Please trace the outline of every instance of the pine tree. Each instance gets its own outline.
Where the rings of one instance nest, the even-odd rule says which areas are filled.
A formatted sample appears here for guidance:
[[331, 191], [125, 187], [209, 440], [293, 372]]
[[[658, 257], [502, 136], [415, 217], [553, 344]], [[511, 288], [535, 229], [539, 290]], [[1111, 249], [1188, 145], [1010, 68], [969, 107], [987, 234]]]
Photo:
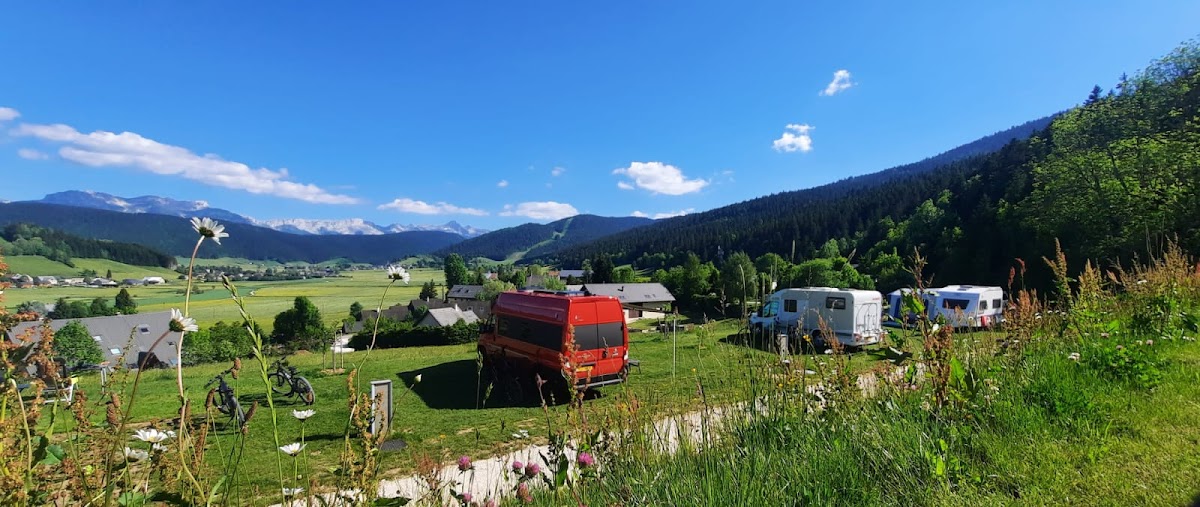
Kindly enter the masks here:
[[123, 287], [116, 296], [115, 299], [114, 306], [117, 312], [127, 315], [137, 313], [137, 305], [130, 293]]

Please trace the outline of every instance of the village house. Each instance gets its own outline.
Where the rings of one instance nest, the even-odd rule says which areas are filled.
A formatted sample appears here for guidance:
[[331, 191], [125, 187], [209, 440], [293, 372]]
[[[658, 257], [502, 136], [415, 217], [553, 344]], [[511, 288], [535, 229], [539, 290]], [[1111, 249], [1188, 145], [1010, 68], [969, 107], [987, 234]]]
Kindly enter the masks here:
[[417, 326], [434, 327], [446, 327], [451, 326], [460, 321], [470, 324], [479, 321], [478, 317], [472, 310], [462, 310], [456, 305], [451, 307], [432, 309], [416, 324]]
[[594, 283], [575, 286], [568, 286], [568, 290], [578, 290], [586, 294], [610, 296], [617, 298], [621, 303], [626, 313], [626, 320], [631, 321], [646, 318], [660, 318], [664, 316], [664, 310], [676, 300], [671, 293], [660, 283], [617, 283], [605, 284]]
[[[169, 333], [170, 311], [158, 312], [74, 319], [58, 319], [50, 322], [51, 328], [57, 331], [70, 322], [77, 321], [86, 327], [94, 340], [98, 343], [108, 365], [122, 364], [130, 368], [137, 368], [144, 360], [147, 366], [174, 365], [174, 350], [179, 333]], [[36, 321], [21, 323], [13, 327], [6, 338], [16, 344], [24, 339], [39, 340], [40, 336], [36, 328], [43, 323]]]

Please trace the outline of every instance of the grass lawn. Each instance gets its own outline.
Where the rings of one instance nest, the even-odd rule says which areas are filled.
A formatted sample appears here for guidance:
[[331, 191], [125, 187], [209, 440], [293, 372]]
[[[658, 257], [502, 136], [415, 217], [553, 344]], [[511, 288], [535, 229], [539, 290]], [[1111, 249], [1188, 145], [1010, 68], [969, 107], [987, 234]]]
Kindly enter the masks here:
[[[383, 469], [393, 476], [414, 470], [416, 456], [430, 456], [448, 463], [459, 455], [486, 456], [529, 444], [529, 440], [512, 438], [514, 431], [524, 429], [536, 438], [547, 433], [546, 415], [540, 405], [507, 406], [497, 398], [488, 399], [486, 408], [476, 409], [476, 356], [473, 343], [467, 345], [375, 350], [359, 376], [366, 387], [371, 380], [391, 379], [394, 383], [395, 415], [392, 433], [409, 444], [405, 451], [383, 454]], [[702, 382], [709, 403], [731, 402], [743, 396], [752, 364], [774, 360], [775, 354], [732, 343], [728, 337], [737, 331], [732, 320], [678, 334], [675, 340], [658, 332], [641, 332], [649, 323], [637, 323], [631, 332], [631, 356], [641, 361], [640, 371], [636, 370], [625, 385], [602, 388], [599, 396], [584, 403], [587, 411], [604, 412], [632, 394], [655, 413], [668, 414], [698, 405], [697, 386]], [[316, 474], [336, 464], [348, 415], [346, 375], [322, 375], [321, 355], [304, 353], [289, 359], [312, 384], [317, 396], [316, 415], [305, 423], [311, 468]], [[275, 484], [275, 445], [272, 438], [269, 413], [263, 405], [250, 423], [250, 438], [242, 466], [250, 483], [270, 490]], [[150, 370], [143, 376], [132, 416], [139, 423], [168, 418], [177, 410], [174, 370]], [[255, 401], [265, 404], [265, 389], [256, 375], [257, 362], [245, 359], [241, 377], [233, 384], [245, 409]], [[185, 367], [185, 383], [196, 407], [203, 406], [206, 390], [201, 386], [227, 364]], [[291, 410], [305, 408], [298, 400], [278, 400], [282, 444], [300, 439], [300, 424], [291, 415]], [[865, 353], [852, 356], [852, 367], [861, 370], [872, 364]], [[98, 389], [98, 378], [86, 377], [80, 387], [92, 393]], [[366, 352], [347, 354], [348, 366], [362, 360]], [[567, 408], [560, 405], [549, 410], [554, 418], [564, 417]], [[223, 437], [231, 441], [231, 425], [224, 425]], [[417, 374], [424, 380], [413, 385]]]

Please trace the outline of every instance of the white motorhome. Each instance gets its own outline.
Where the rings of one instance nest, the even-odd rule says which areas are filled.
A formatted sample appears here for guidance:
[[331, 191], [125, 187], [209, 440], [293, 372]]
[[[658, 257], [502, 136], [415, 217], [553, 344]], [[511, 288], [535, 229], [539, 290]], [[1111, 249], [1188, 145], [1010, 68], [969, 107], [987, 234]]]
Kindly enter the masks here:
[[772, 294], [759, 312], [751, 316], [750, 325], [755, 328], [791, 334], [808, 334], [814, 341], [819, 342], [830, 337], [822, 336], [821, 323], [836, 334], [836, 338], [845, 345], [860, 346], [878, 343], [882, 335], [882, 296], [878, 291], [843, 289], [824, 287], [782, 289]]
[[946, 323], [955, 327], [987, 328], [1003, 321], [1004, 294], [1002, 288], [991, 286], [952, 285], [928, 290], [924, 297], [930, 320], [936, 320], [940, 317], [944, 318]]

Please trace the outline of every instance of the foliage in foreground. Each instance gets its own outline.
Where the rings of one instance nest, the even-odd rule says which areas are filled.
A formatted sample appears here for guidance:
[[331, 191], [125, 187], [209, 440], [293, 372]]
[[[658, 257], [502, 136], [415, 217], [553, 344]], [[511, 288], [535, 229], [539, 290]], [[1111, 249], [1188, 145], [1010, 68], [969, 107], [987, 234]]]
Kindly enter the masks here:
[[[646, 436], [647, 422], [627, 413], [601, 424], [625, 429], [608, 453], [598, 454], [602, 468], [535, 502], [540, 505], [562, 505], [564, 501], [589, 505], [914, 505], [1046, 504], [1183, 505], [1200, 493], [1200, 460], [1193, 445], [1200, 432], [1193, 422], [1200, 411], [1186, 402], [1200, 395], [1194, 372], [1200, 361], [1195, 339], [1200, 308], [1200, 267], [1173, 248], [1149, 267], [1102, 273], [1088, 266], [1077, 279], [1067, 280], [1063, 255], [1046, 262], [1063, 276], [1056, 304], [1045, 306], [1032, 292], [1018, 291], [1007, 309], [1008, 324], [1002, 340], [979, 334], [956, 334], [948, 327], [925, 321], [918, 325], [916, 340], [899, 341], [890, 357], [899, 361], [877, 369], [864, 388], [841, 374], [839, 352], [797, 365], [746, 365], [746, 374], [761, 380], [748, 394], [760, 403], [742, 405], [734, 415], [704, 416], [703, 426], [727, 430], [725, 436], [707, 444], [685, 444], [673, 456], [661, 453], [661, 443]], [[569, 425], [557, 430], [586, 442], [587, 432]], [[703, 377], [697, 376], [697, 392], [704, 393]]]

